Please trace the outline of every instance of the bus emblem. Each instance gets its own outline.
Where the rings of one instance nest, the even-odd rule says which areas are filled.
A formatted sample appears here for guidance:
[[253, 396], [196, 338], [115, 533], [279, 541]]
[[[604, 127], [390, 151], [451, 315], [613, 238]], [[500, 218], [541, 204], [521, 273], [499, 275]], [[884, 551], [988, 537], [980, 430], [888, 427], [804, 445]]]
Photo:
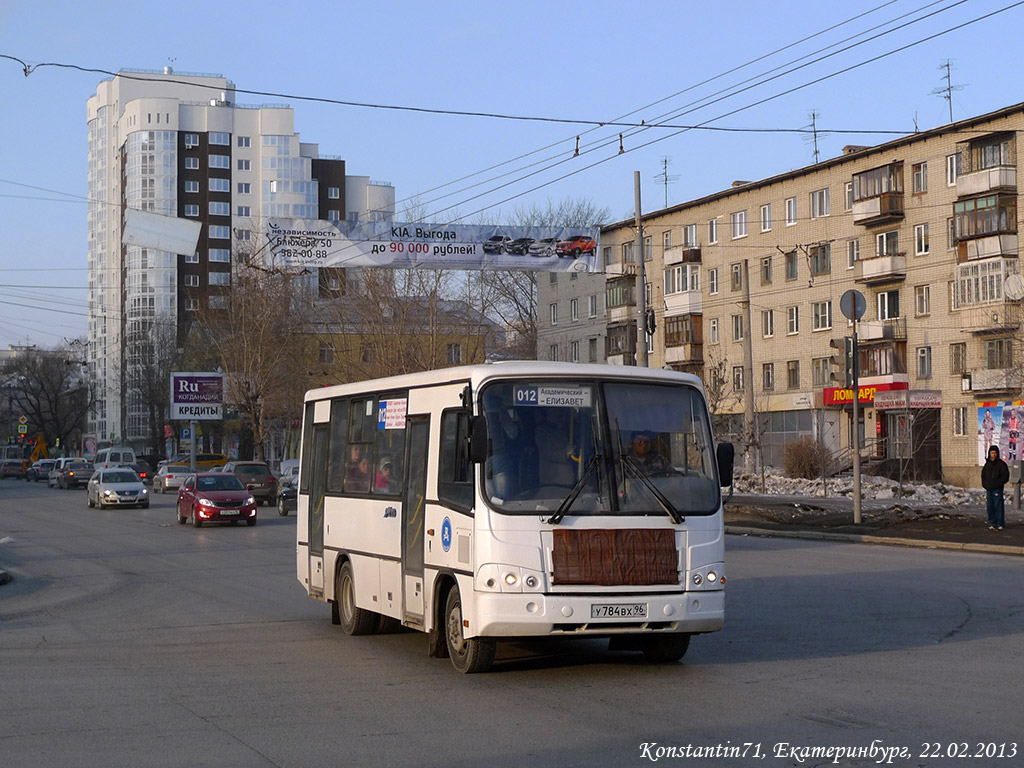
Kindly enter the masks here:
[[450, 518], [445, 517], [442, 524], [441, 533], [441, 541], [443, 550], [446, 552], [450, 551], [452, 540], [452, 528]]

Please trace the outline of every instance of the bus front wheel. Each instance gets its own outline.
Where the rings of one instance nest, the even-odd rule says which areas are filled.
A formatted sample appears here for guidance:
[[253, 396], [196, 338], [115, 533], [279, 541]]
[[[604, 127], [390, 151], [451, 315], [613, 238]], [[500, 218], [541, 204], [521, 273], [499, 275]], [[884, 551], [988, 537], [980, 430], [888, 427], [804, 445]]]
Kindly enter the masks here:
[[487, 671], [492, 665], [495, 657], [496, 646], [494, 641], [481, 638], [465, 638], [463, 631], [463, 616], [460, 593], [457, 587], [453, 587], [448, 594], [445, 615], [446, 638], [450, 658], [454, 667], [460, 672], [467, 674]]
[[335, 597], [338, 607], [340, 623], [344, 632], [349, 635], [362, 635], [369, 634], [377, 628], [379, 619], [376, 613], [358, 608], [355, 601], [354, 583], [351, 564], [346, 561], [339, 572], [335, 592]]
[[656, 635], [645, 639], [642, 648], [643, 654], [648, 661], [659, 663], [669, 663], [678, 662], [686, 653], [690, 643], [691, 635], [687, 633], [676, 633], [672, 634]]

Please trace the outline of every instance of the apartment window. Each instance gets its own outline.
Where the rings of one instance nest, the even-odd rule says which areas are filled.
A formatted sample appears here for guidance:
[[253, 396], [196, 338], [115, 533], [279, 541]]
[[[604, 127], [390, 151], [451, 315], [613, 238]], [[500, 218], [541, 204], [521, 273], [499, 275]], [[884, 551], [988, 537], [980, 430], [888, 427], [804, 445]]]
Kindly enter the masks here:
[[877, 319], [881, 320], [894, 319], [900, 317], [899, 290], [882, 291], [877, 296]]
[[221, 263], [230, 263], [230, 251], [227, 249], [209, 249], [208, 254], [208, 258], [210, 262]]
[[831, 329], [832, 325], [831, 320], [831, 301], [825, 301], [823, 302], [816, 302], [812, 304], [812, 330], [817, 331]]
[[898, 235], [898, 229], [876, 235], [876, 256], [885, 256], [892, 257], [897, 256], [899, 252]]
[[761, 284], [766, 285], [772, 283], [772, 256], [761, 258]]
[[686, 291], [699, 291], [699, 266], [691, 264], [669, 267], [664, 272], [664, 295], [671, 295]]
[[950, 371], [951, 375], [961, 375], [967, 372], [967, 346], [965, 342], [959, 342], [950, 344]]
[[622, 243], [622, 260], [623, 264], [634, 263], [633, 248], [633, 242]]
[[694, 248], [699, 245], [697, 233], [697, 224], [689, 224], [684, 229], [684, 246], [690, 248]]
[[731, 264], [731, 291], [737, 291], [743, 289], [743, 265], [739, 263]]
[[597, 348], [598, 350], [597, 342], [597, 338], [593, 338], [588, 339], [588, 362], [593, 363], [597, 362]]
[[251, 161], [247, 159], [237, 159], [237, 171], [251, 171]]
[[695, 325], [694, 315], [666, 317], [664, 326], [665, 332], [665, 347], [678, 347], [687, 344], [691, 344], [699, 341], [698, 329]]
[[610, 246], [602, 247], [602, 253], [603, 265], [606, 269], [611, 266], [613, 257], [612, 254], [612, 249]]
[[916, 225], [914, 229], [915, 245], [915, 255], [923, 255], [928, 254], [930, 249], [929, 242], [929, 225], [925, 222], [924, 224]]
[[328, 199], [340, 199], [340, 187], [328, 187], [327, 193]]
[[991, 370], [998, 370], [1011, 368], [1013, 364], [1012, 359], [1012, 340], [1009, 338], [1004, 338], [985, 341], [985, 368]]
[[558, 321], [558, 307], [557, 303], [552, 303], [549, 305], [549, 309], [550, 325], [557, 325]]
[[971, 143], [969, 150], [968, 163], [969, 171], [977, 171], [996, 167], [1013, 165], [1011, 146], [1011, 140], [1007, 138], [997, 138], [995, 139], [986, 139], [979, 143]]
[[208, 135], [208, 140], [210, 145], [230, 146], [230, 134], [222, 132], [210, 132]]
[[239, 241], [249, 241], [251, 238], [251, 231], [246, 229], [240, 229], [236, 231], [236, 236]]
[[208, 297], [208, 305], [210, 309], [225, 309], [227, 306], [227, 296], [223, 295], [214, 295]]
[[217, 192], [230, 193], [230, 180], [227, 178], [209, 178], [209, 190], [212, 192]]
[[766, 391], [770, 391], [774, 390], [774, 384], [775, 380], [774, 367], [774, 363], [766, 363], [762, 365], [762, 379], [763, 389]]
[[230, 156], [224, 155], [219, 155], [211, 154], [209, 157], [209, 167], [211, 168], [230, 169]]
[[792, 197], [785, 200], [786, 216], [786, 225], [791, 226], [797, 223], [797, 197]]
[[198, 181], [185, 181], [185, 193], [199, 193], [200, 189], [200, 185]]
[[810, 193], [810, 202], [811, 218], [819, 218], [830, 215], [830, 211], [829, 188], [824, 188]]
[[448, 343], [446, 349], [448, 365], [462, 365], [462, 349], [460, 343]]
[[743, 316], [739, 314], [735, 314], [731, 316], [732, 328], [732, 337], [733, 341], [741, 341], [744, 337], [744, 331]]
[[249, 148], [251, 145], [251, 140], [249, 136], [237, 136], [237, 146], [240, 148]]
[[792, 251], [785, 254], [785, 274], [786, 280], [795, 280], [798, 276], [798, 266], [797, 251]]
[[652, 236], [648, 236], [644, 238], [644, 261], [653, 261], [653, 240]]
[[718, 242], [718, 222], [717, 218], [708, 221], [708, 243], [713, 244]]
[[330, 345], [322, 342], [319, 344], [318, 355], [319, 364], [324, 365], [331, 366], [335, 364], [335, 349]]
[[237, 215], [240, 217], [251, 217], [251, 206], [237, 206]]
[[209, 225], [208, 237], [211, 239], [230, 239], [231, 235], [231, 230], [229, 226], [213, 225]]
[[716, 344], [720, 342], [719, 329], [719, 320], [717, 318], [709, 320], [708, 337], [709, 344]]
[[958, 177], [961, 171], [962, 159], [961, 153], [957, 153], [946, 156], [946, 182], [949, 187], [955, 186]]
[[860, 251], [859, 244], [859, 240], [854, 239], [847, 242], [847, 268], [851, 269], [855, 268], [855, 263], [860, 259], [859, 252]]
[[765, 337], [774, 337], [774, 310], [762, 310], [762, 335]]
[[787, 334], [794, 335], [799, 333], [799, 306], [791, 306], [787, 308]]
[[570, 344], [570, 358], [571, 362], [576, 363], [580, 363], [579, 345], [579, 341], [572, 341]]
[[952, 432], [953, 436], [964, 437], [968, 436], [967, 419], [967, 407], [964, 406], [952, 407]]
[[199, 263], [200, 258], [198, 252], [194, 252], [196, 253], [186, 255], [184, 259], [185, 263]]
[[195, 133], [186, 133], [184, 137], [184, 145], [186, 149], [194, 148], [199, 146], [199, 135]]
[[187, 287], [197, 287], [200, 285], [199, 276], [194, 274], [184, 274], [184, 285]]
[[732, 239], [739, 239], [747, 236], [747, 210], [735, 212], [731, 216], [731, 221]]
[[184, 168], [187, 170], [199, 170], [199, 158], [194, 156], [186, 156], [184, 163]]
[[926, 347], [921, 347], [917, 348], [917, 378], [922, 379], [930, 379], [932, 374], [931, 346]]
[[927, 161], [921, 163], [912, 165], [913, 191], [914, 194], [921, 194], [927, 192]]
[[251, 194], [251, 184], [246, 182], [246, 183], [239, 182], [237, 185], [237, 190], [238, 194]]
[[853, 181], [845, 182], [844, 193], [844, 198], [845, 210], [848, 211], [852, 210], [854, 200], [853, 199]]
[[824, 243], [812, 248], [810, 252], [810, 269], [812, 275], [830, 274], [831, 268], [830, 243]]
[[198, 300], [190, 298], [186, 298], [184, 301], [186, 311], [194, 311], [198, 310]]
[[787, 361], [787, 385], [788, 389], [793, 390], [800, 388], [800, 364], [799, 360]]
[[719, 292], [718, 273], [718, 268], [708, 269], [708, 291], [711, 296]]
[[831, 361], [829, 357], [812, 358], [812, 386], [817, 387], [823, 387], [829, 385], [831, 382], [830, 376], [831, 372]]
[[225, 216], [230, 216], [230, 203], [213, 201], [209, 203], [209, 211], [210, 215]]
[[744, 390], [744, 370], [742, 366], [733, 366], [732, 370], [733, 390], [737, 392], [740, 392]]
[[549, 360], [554, 361], [558, 361], [559, 357], [558, 352], [558, 344], [552, 344], [549, 348]]
[[575, 298], [570, 301], [570, 309], [571, 321], [574, 322], [578, 321], [579, 317], [578, 306], [578, 299]]
[[199, 206], [195, 204], [186, 204], [184, 207], [184, 215], [187, 217], [199, 217]]
[[209, 272], [209, 284], [214, 285], [225, 286], [230, 285], [230, 272]]
[[327, 217], [328, 221], [335, 222], [341, 222], [341, 215], [340, 211], [331, 209], [327, 211], [328, 216]]
[[947, 220], [947, 250], [953, 250], [956, 246], [955, 221], [955, 217], [949, 217]]
[[930, 314], [930, 285], [920, 285], [915, 287], [915, 316], [924, 316]]
[[760, 212], [761, 232], [767, 232], [772, 230], [772, 207], [770, 203], [760, 206]]
[[595, 294], [588, 297], [588, 315], [591, 319], [597, 316], [597, 295]]

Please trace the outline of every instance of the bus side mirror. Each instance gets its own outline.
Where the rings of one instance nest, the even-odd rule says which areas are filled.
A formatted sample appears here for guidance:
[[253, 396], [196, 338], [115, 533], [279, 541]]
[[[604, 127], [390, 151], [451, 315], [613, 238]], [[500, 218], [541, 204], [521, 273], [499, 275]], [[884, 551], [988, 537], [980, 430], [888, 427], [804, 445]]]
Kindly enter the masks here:
[[472, 463], [482, 463], [487, 459], [488, 443], [488, 434], [486, 418], [482, 415], [472, 416], [470, 423], [469, 446], [469, 456]]
[[717, 446], [716, 455], [721, 487], [731, 487], [733, 483], [734, 457], [734, 446], [730, 443], [722, 443]]

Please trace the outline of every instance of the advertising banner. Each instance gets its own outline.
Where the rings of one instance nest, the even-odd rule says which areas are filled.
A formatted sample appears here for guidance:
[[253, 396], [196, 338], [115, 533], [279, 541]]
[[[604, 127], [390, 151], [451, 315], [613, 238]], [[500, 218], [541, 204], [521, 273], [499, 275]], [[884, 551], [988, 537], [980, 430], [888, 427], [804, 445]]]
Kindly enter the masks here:
[[223, 418], [224, 386], [224, 374], [215, 372], [173, 372], [170, 377], [170, 420], [214, 420]]
[[941, 390], [893, 390], [883, 392], [876, 392], [874, 396], [874, 407], [881, 410], [892, 409], [901, 409], [942, 408]]
[[[894, 382], [869, 385], [863, 385], [859, 386], [858, 400], [859, 404], [873, 406], [875, 399], [876, 393], [885, 391], [906, 390], [908, 386], [907, 382]], [[852, 405], [853, 397], [853, 388], [832, 387], [823, 389], [823, 406], [837, 406]]]
[[998, 446], [1001, 458], [1009, 464], [1022, 459], [1021, 426], [1024, 422], [1024, 401], [982, 402], [978, 408], [978, 466], [984, 466], [988, 450], [992, 446]]
[[313, 268], [334, 267], [447, 268], [469, 270], [518, 270], [584, 272], [599, 271], [598, 229], [594, 228], [538, 227], [463, 225], [436, 225], [378, 222], [332, 222], [320, 220], [269, 218], [266, 231], [265, 260], [273, 267]]

